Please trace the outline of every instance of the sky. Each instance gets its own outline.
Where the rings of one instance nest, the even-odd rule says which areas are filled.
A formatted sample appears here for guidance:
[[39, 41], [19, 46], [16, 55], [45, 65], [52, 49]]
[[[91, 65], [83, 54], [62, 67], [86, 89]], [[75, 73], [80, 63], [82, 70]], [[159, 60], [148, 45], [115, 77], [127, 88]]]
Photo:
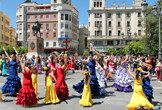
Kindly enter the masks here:
[[[16, 29], [16, 7], [18, 6], [25, 1], [27, 0], [1, 0], [0, 5], [0, 11], [1, 11], [5, 14], [11, 19], [10, 23], [10, 27], [11, 26]], [[79, 24], [88, 24], [88, 14], [87, 10], [89, 9], [89, 0], [72, 0], [72, 4], [73, 4], [78, 8], [79, 14]], [[125, 1], [125, 5], [127, 6], [131, 6], [133, 2], [133, 0], [106, 0], [106, 6], [110, 7], [110, 5], [111, 7], [114, 1], [116, 2], [116, 5], [120, 6], [122, 5], [122, 1]], [[51, 0], [30, 0], [33, 2], [37, 2], [39, 4], [47, 4], [51, 2]], [[151, 6], [153, 6], [156, 2], [158, 0], [146, 0], [147, 3]]]

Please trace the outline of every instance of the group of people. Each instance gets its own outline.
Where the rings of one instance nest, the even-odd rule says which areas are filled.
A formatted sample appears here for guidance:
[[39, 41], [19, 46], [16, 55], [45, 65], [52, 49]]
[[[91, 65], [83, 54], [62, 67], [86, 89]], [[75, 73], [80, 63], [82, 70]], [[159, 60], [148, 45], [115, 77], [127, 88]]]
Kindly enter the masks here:
[[[4, 93], [9, 93], [17, 97], [16, 105], [29, 106], [36, 105], [39, 98], [37, 94], [38, 90], [37, 83], [38, 74], [45, 70], [45, 98], [43, 102], [44, 104], [59, 103], [61, 99], [62, 101], [69, 97], [69, 91], [65, 79], [66, 71], [70, 70], [74, 73], [77, 67], [77, 63], [79, 62], [83, 65], [78, 69], [82, 69], [83, 80], [77, 84], [73, 85], [73, 89], [79, 93], [83, 95], [79, 103], [83, 106], [93, 106], [92, 95], [102, 95], [106, 94], [107, 80], [114, 77], [113, 76], [115, 72], [116, 78], [115, 83], [111, 86], [120, 91], [128, 92], [132, 90], [132, 82], [129, 78], [127, 72], [133, 77], [134, 81], [134, 92], [130, 104], [126, 106], [129, 110], [133, 110], [140, 106], [140, 107], [144, 106], [148, 109], [154, 108], [151, 103], [153, 98], [153, 87], [150, 85], [151, 73], [153, 69], [153, 60], [141, 57], [141, 59], [137, 59], [132, 56], [133, 61], [134, 61], [139, 65], [134, 66], [136, 75], [131, 72], [131, 58], [128, 54], [125, 56], [118, 56], [103, 54], [96, 52], [93, 48], [90, 53], [89, 57], [81, 58], [77, 53], [73, 56], [67, 56], [67, 52], [63, 52], [59, 55], [57, 52], [51, 53], [47, 59], [48, 63], [46, 63], [46, 59], [38, 57], [32, 56], [31, 60], [27, 59], [26, 54], [23, 55], [19, 61], [19, 55], [14, 47], [15, 53], [10, 57], [6, 51], [4, 46], [4, 49], [5, 54], [9, 60], [10, 64], [9, 77], [8, 75], [7, 80], [4, 85], [0, 90], [0, 100], [2, 100], [1, 96], [1, 92]], [[17, 68], [18, 63], [20, 63], [21, 68], [23, 76], [23, 85], [21, 85], [20, 79], [18, 75]], [[156, 68], [161, 68], [162, 66], [159, 59], [157, 62]], [[156, 69], [157, 75], [158, 80], [162, 76], [159, 76], [158, 69]], [[93, 55], [94, 52], [97, 55]], [[3, 69], [2, 72], [3, 75]]]

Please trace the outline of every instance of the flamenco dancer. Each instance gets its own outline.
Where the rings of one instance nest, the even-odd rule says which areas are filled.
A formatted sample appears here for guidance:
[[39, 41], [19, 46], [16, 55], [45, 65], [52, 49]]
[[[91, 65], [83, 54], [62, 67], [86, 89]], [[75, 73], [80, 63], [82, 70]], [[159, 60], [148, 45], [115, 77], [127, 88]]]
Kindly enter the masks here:
[[28, 54], [23, 54], [25, 55], [21, 58], [20, 62], [23, 74], [23, 85], [20, 91], [19, 92], [18, 96], [17, 97], [16, 105], [21, 105], [25, 107], [26, 106], [36, 105], [37, 104], [37, 100], [35, 92], [35, 90], [32, 85], [32, 81], [31, 76], [35, 67], [36, 67], [37, 63], [36, 59], [35, 62], [32, 68], [29, 64], [29, 62], [26, 62], [24, 67], [23, 61], [24, 57]]
[[[96, 74], [95, 68], [96, 64], [96, 60], [97, 62], [99, 58], [98, 56], [99, 56], [99, 52], [98, 54], [93, 48], [92, 51], [91, 53], [90, 51], [90, 53], [89, 60], [81, 60], [83, 59], [79, 58], [77, 52], [75, 55], [79, 60], [81, 62], [85, 64], [88, 64], [88, 66], [90, 69], [91, 76], [90, 83], [91, 91], [93, 95], [102, 95], [103, 93], [101, 91], [98, 81]], [[81, 81], [81, 82], [75, 85], [73, 85], [74, 90], [81, 94], [83, 91], [84, 84], [84, 80]], [[94, 60], [93, 58], [93, 54], [92, 52], [96, 52], [95, 53], [97, 54], [97, 56]]]
[[16, 96], [16, 93], [18, 93], [22, 86], [21, 85], [20, 79], [17, 73], [17, 64], [19, 61], [19, 57], [18, 53], [15, 48], [14, 46], [13, 49], [15, 50], [16, 54], [17, 55], [13, 54], [12, 53], [11, 59], [5, 49], [5, 46], [3, 49], [7, 57], [10, 61], [10, 70], [9, 75], [7, 79], [7, 80], [4, 85], [1, 89], [2, 93], [9, 93], [13, 96]]
[[67, 53], [65, 53], [65, 60], [61, 59], [59, 61], [57, 72], [56, 76], [57, 82], [56, 84], [55, 82], [55, 90], [59, 99], [64, 100], [64, 99], [69, 97], [69, 91], [66, 83], [65, 82], [65, 73], [64, 72], [66, 67], [67, 61]]
[[[137, 107], [140, 106], [140, 109], [143, 109], [142, 106], [145, 106], [148, 110], [152, 108], [153, 108], [154, 104], [153, 106], [146, 97], [144, 93], [143, 92], [142, 86], [141, 84], [143, 79], [148, 77], [150, 76], [150, 72], [148, 72], [142, 71], [142, 68], [139, 68], [135, 71], [136, 75], [134, 75], [131, 71], [130, 65], [129, 64], [129, 69], [128, 71], [130, 74], [134, 79], [134, 90], [132, 98], [130, 102], [126, 107], [129, 109], [127, 110], [137, 110]], [[141, 72], [147, 74], [142, 76], [139, 75]]]
[[45, 87], [46, 91], [45, 94], [45, 98], [43, 102], [45, 104], [49, 104], [54, 103], [52, 104], [58, 103], [61, 101], [59, 100], [53, 86], [52, 76], [57, 83], [55, 76], [51, 73], [50, 72], [50, 68], [48, 67], [44, 67], [45, 72], [46, 70], [45, 77], [46, 75], [45, 79], [46, 79], [45, 83]]
[[79, 100], [80, 105], [85, 106], [83, 107], [92, 106], [93, 103], [92, 98], [90, 85], [90, 81], [91, 75], [89, 67], [86, 68], [88, 68], [88, 72], [86, 71], [84, 72], [85, 65], [83, 65], [82, 72], [82, 73], [84, 80], [84, 87], [82, 97], [80, 101]]
[[[143, 91], [145, 95], [150, 102], [152, 102], [153, 96], [153, 88], [150, 84], [150, 80], [148, 76], [147, 78], [143, 78], [142, 83]], [[142, 65], [142, 67], [141, 67], [143, 71], [149, 71], [152, 67], [152, 66], [143, 62]], [[141, 72], [141, 76], [146, 75], [148, 74]]]
[[35, 60], [35, 55], [33, 55], [31, 59], [31, 68], [34, 64]]
[[74, 57], [72, 57], [71, 61], [72, 59], [71, 68], [71, 69], [74, 74], [76, 69], [75, 68], [75, 64], [74, 60], [75, 62]]
[[3, 60], [3, 65], [2, 72], [2, 76], [5, 76], [9, 74], [9, 72], [7, 68], [6, 67], [6, 57], [4, 57]]
[[[55, 56], [51, 54], [48, 58], [50, 65], [50, 73], [52, 73], [55, 77], [56, 73], [56, 61]], [[52, 79], [54, 80], [53, 77]]]
[[113, 78], [113, 75], [112, 75], [114, 72], [114, 61], [113, 63], [114, 58], [115, 58], [113, 54], [112, 54], [109, 60], [108, 64], [109, 68], [108, 66], [109, 70], [109, 73], [107, 77], [108, 78]]
[[38, 72], [39, 71], [37, 67], [34, 67], [32, 75], [32, 83], [34, 90], [35, 88], [35, 93], [38, 100], [37, 91], [38, 93], [38, 83], [37, 85]]
[[[121, 62], [122, 70], [117, 70], [120, 71], [121, 71], [117, 77], [116, 81], [115, 82], [112, 86], [116, 88], [118, 89], [116, 90], [127, 92], [131, 90], [132, 90], [131, 81], [132, 80], [129, 80], [127, 72], [127, 65], [126, 61], [128, 60], [128, 55], [127, 53], [126, 58], [123, 57], [125, 56], [121, 57]], [[121, 69], [120, 67], [119, 69]], [[119, 65], [119, 62], [118, 63]]]

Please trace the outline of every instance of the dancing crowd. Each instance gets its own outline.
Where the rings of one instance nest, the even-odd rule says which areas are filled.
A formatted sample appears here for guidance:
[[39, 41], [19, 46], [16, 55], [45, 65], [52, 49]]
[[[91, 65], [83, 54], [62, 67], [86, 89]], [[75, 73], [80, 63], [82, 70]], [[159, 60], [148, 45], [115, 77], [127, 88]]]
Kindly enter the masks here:
[[[153, 94], [153, 88], [150, 84], [153, 76], [157, 75], [157, 79], [161, 79], [160, 73], [160, 69], [162, 69], [162, 65], [160, 60], [155, 57], [149, 57], [137, 55], [130, 55], [126, 54], [125, 56], [120, 56], [111, 54], [111, 55], [96, 52], [93, 48], [88, 57], [82, 56], [78, 56], [77, 52], [75, 55], [70, 55], [66, 52], [59, 53], [55, 51], [50, 54], [47, 58], [33, 55], [32, 58], [27, 58], [27, 53], [23, 55], [19, 55], [14, 47], [15, 53], [9, 56], [4, 47], [3, 48], [5, 55], [0, 55], [0, 74], [3, 76], [8, 76], [4, 86], [0, 88], [0, 100], [2, 100], [2, 94], [8, 93], [12, 95], [17, 97], [16, 105], [31, 106], [36, 105], [39, 99], [38, 92], [38, 84], [37, 79], [40, 74], [44, 74], [45, 78], [45, 98], [43, 102], [45, 104], [54, 104], [58, 103], [62, 100], [66, 100], [69, 96], [69, 90], [67, 85], [65, 81], [66, 74], [69, 72], [75, 73], [76, 70], [80, 70], [83, 76], [83, 80], [77, 84], [73, 85], [73, 89], [78, 93], [82, 94], [82, 99], [78, 102], [83, 106], [93, 106], [92, 95], [106, 95], [107, 80], [113, 79], [114, 75], [116, 76], [115, 83], [111, 86], [115, 88], [119, 91], [128, 92], [132, 91], [132, 82], [129, 78], [128, 72], [134, 79], [134, 90], [131, 101], [126, 107], [130, 110], [136, 110], [140, 106], [141, 110], [144, 106], [148, 109], [154, 108], [152, 104]], [[23, 73], [23, 83], [22, 83], [17, 73]]]

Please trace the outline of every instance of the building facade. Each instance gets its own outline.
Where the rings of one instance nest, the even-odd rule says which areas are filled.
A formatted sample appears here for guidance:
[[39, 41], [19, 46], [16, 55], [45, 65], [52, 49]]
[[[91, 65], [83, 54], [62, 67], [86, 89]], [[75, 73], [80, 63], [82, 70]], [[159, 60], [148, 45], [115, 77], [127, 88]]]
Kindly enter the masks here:
[[1, 11], [0, 12], [0, 44], [5, 43], [6, 45], [10, 45], [10, 18]]
[[[90, 0], [90, 7], [88, 11], [89, 15], [89, 32], [88, 41], [93, 44], [93, 48], [94, 48], [99, 51], [105, 52], [109, 47], [123, 48], [124, 46], [128, 44], [129, 41], [135, 41], [143, 35], [144, 35], [144, 33], [141, 21], [144, 14], [141, 10], [142, 8], [141, 6], [142, 0], [133, 0], [133, 4], [130, 6], [125, 6], [125, 2], [122, 2], [122, 6], [117, 6], [115, 2], [114, 1], [112, 7], [108, 7], [105, 5], [105, 1], [107, 0]], [[127, 35], [128, 30], [130, 30], [132, 34], [131, 33], [131, 38], [128, 38], [128, 33]], [[123, 32], [123, 36], [122, 34]]]
[[83, 55], [84, 53], [84, 51], [88, 51], [88, 46], [89, 44], [87, 39], [88, 37], [88, 25], [80, 25], [79, 28], [79, 53], [78, 51], [79, 55]]
[[8, 45], [11, 45], [15, 47], [17, 47], [17, 40], [15, 34], [15, 29], [12, 27], [10, 27], [10, 44]]
[[17, 33], [18, 41], [23, 45], [21, 46], [26, 47], [27, 45], [27, 41], [30, 36], [33, 36], [32, 30], [32, 26], [34, 25], [36, 19], [41, 23], [40, 36], [38, 33], [38, 37], [44, 38], [45, 53], [49, 53], [55, 50], [60, 51], [64, 50], [65, 48], [65, 44], [61, 41], [58, 40], [58, 38], [70, 38], [73, 40], [69, 43], [68, 44], [68, 50], [71, 51], [77, 51], [78, 45], [78, 37], [79, 33], [78, 28], [79, 27], [78, 24], [79, 18], [78, 20], [79, 13], [77, 9], [73, 4], [72, 6], [72, 0], [51, 0], [51, 4], [37, 4], [36, 2], [32, 2], [29, 0], [27, 0], [27, 1], [21, 4], [17, 8]]

